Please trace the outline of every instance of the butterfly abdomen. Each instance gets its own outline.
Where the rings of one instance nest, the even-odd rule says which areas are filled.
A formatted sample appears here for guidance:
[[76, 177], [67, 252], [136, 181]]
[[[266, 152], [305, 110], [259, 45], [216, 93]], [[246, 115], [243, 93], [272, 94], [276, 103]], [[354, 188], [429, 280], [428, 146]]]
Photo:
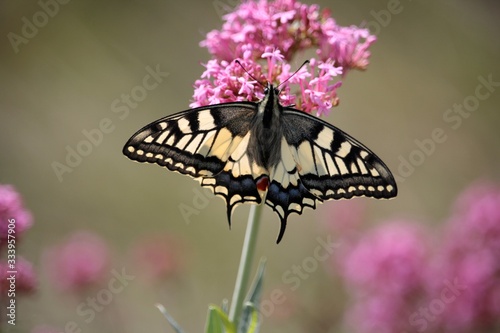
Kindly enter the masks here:
[[260, 125], [256, 125], [252, 132], [250, 139], [248, 152], [250, 157], [260, 166], [269, 171], [278, 164], [281, 156], [280, 153], [280, 139], [282, 134], [276, 135], [277, 133], [282, 133], [281, 129], [277, 131], [264, 128]]

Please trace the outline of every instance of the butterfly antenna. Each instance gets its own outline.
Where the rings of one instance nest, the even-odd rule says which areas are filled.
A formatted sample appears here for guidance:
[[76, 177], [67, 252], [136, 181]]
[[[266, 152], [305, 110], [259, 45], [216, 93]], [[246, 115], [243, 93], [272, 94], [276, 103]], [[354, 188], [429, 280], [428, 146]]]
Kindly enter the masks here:
[[239, 60], [235, 60], [236, 63], [241, 66], [242, 69], [254, 80], [260, 85], [265, 88], [267, 86], [265, 85], [257, 79], [251, 74], [247, 71], [245, 67], [243, 66]]
[[279, 89], [279, 87], [286, 83], [288, 81], [302, 69], [305, 65], [309, 64], [310, 61], [309, 60], [305, 60], [301, 66], [291, 75], [284, 81], [279, 84], [277, 88]]

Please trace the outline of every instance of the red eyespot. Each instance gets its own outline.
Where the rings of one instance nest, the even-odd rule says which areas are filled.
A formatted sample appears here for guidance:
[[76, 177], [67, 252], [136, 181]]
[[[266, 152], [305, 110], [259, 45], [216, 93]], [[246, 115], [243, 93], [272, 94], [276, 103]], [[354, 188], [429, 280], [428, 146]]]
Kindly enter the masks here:
[[267, 190], [269, 186], [269, 178], [266, 176], [264, 176], [258, 180], [256, 184], [259, 191], [267, 191]]

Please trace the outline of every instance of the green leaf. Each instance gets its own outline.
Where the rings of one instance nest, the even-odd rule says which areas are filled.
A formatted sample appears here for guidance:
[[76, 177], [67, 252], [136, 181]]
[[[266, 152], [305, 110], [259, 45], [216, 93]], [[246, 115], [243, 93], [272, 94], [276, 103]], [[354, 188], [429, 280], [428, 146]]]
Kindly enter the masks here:
[[263, 280], [265, 269], [266, 260], [263, 258], [260, 262], [258, 271], [251, 288], [247, 297], [247, 302], [245, 303], [241, 318], [239, 322], [238, 333], [257, 332], [258, 330], [258, 318], [259, 320], [258, 312], [263, 285]]
[[209, 307], [206, 326], [205, 329], [205, 333], [236, 333], [236, 331], [233, 323], [230, 322], [228, 317], [226, 313], [219, 307], [215, 305], [210, 305]]
[[240, 326], [238, 332], [239, 333], [258, 333], [260, 329], [259, 318], [259, 313], [257, 309], [253, 303], [247, 302], [244, 306], [243, 311], [242, 318], [240, 322]]
[[155, 305], [164, 316], [166, 319], [170, 324], [172, 326], [176, 333], [183, 333], [183, 331], [180, 327], [179, 325], [167, 311], [163, 305], [158, 303], [159, 304], [155, 304]]

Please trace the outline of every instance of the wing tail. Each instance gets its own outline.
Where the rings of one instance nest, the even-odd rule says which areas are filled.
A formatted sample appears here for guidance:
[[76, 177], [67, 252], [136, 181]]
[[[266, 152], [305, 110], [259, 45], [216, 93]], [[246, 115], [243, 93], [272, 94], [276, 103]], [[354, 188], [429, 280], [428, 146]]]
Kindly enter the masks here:
[[286, 228], [288, 216], [292, 213], [302, 214], [304, 208], [307, 207], [314, 209], [316, 208], [316, 201], [321, 201], [307, 190], [300, 178], [296, 163], [285, 139], [283, 139], [281, 145], [281, 159], [271, 172], [271, 180], [266, 197], [266, 204], [272, 208], [279, 216], [281, 224], [277, 242], [278, 244], [281, 240]]

